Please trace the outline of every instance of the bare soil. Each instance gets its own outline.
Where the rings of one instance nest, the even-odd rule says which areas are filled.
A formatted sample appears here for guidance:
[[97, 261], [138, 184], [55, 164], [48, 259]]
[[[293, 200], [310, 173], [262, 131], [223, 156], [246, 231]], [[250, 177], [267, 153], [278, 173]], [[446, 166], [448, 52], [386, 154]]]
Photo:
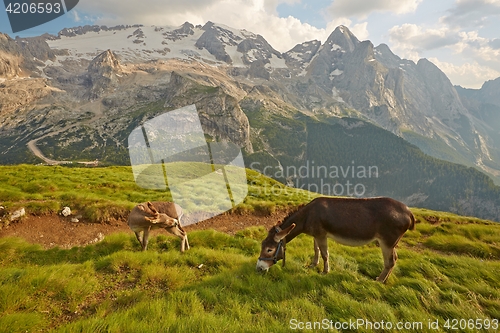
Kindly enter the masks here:
[[[120, 232], [133, 233], [129, 228], [125, 220], [120, 220], [109, 223], [90, 223], [82, 222], [72, 223], [70, 217], [66, 218], [58, 215], [51, 215], [47, 216], [28, 216], [17, 222], [13, 222], [8, 226], [0, 230], [0, 237], [19, 237], [24, 239], [30, 243], [39, 244], [47, 249], [52, 247], [69, 248], [76, 246], [82, 246], [99, 242], [107, 235]], [[256, 214], [247, 214], [243, 215], [235, 214], [223, 214], [198, 223], [183, 227], [188, 233], [195, 230], [212, 229], [232, 235], [241, 230], [251, 226], [263, 226], [268, 229], [283, 219], [287, 213], [286, 211], [279, 211], [268, 216], [264, 216]], [[152, 236], [163, 234], [171, 237], [175, 237], [163, 230], [152, 230]]]

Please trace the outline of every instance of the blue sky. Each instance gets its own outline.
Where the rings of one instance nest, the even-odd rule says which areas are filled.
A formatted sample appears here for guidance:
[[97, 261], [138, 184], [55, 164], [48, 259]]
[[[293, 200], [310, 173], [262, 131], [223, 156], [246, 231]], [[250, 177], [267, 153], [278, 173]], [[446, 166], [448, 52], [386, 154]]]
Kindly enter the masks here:
[[[399, 56], [416, 61], [420, 58], [428, 58], [447, 74], [452, 83], [471, 88], [479, 88], [484, 81], [500, 77], [500, 0], [317, 0], [313, 1], [293, 0], [187, 0], [181, 1], [157, 0], [128, 1], [124, 0], [80, 0], [79, 4], [68, 14], [45, 24], [16, 34], [20, 36], [40, 35], [46, 32], [56, 34], [61, 28], [89, 24], [104, 24], [109, 26], [121, 24], [169, 25], [176, 26], [188, 21], [194, 24], [203, 24], [209, 20], [235, 28], [244, 29], [263, 35], [277, 49], [283, 52], [304, 41], [315, 39], [324, 41], [339, 24], [347, 26], [360, 40], [370, 39], [374, 45], [385, 43]], [[2, 9], [0, 13], [0, 30], [13, 36], [6, 14]]]

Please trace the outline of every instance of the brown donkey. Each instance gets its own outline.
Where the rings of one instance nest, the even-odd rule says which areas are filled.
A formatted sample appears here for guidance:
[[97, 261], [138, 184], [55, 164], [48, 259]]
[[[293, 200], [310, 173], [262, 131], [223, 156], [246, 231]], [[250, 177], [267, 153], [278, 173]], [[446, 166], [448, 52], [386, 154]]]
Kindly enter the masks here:
[[341, 244], [352, 246], [360, 246], [377, 240], [381, 248], [384, 260], [384, 269], [376, 281], [385, 283], [391, 272], [397, 259], [395, 248], [400, 239], [406, 231], [415, 229], [415, 218], [406, 205], [393, 199], [385, 197], [364, 199], [342, 198], [317, 198], [286, 217], [281, 224], [270, 229], [267, 237], [262, 243], [261, 253], [256, 266], [257, 271], [265, 271], [282, 258], [285, 265], [285, 250], [286, 244], [303, 232], [314, 237], [314, 246], [315, 254], [312, 267], [316, 266], [319, 262], [320, 252], [324, 262], [324, 274], [329, 273], [329, 258], [327, 238], [331, 238]]
[[187, 234], [182, 228], [180, 220], [183, 215], [182, 208], [177, 204], [170, 202], [146, 202], [138, 205], [133, 208], [128, 218], [128, 225], [134, 232], [144, 252], [147, 248], [149, 235], [149, 231], [153, 229], [163, 228], [167, 231], [177, 236], [181, 239], [181, 252], [184, 252], [185, 249], [189, 249], [189, 244]]

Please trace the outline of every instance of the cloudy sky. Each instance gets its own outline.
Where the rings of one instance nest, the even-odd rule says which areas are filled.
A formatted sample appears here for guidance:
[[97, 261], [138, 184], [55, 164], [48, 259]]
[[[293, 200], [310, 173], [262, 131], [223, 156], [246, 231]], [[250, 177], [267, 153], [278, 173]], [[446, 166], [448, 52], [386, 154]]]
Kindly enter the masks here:
[[[429, 59], [448, 75], [453, 84], [469, 88], [480, 88], [484, 81], [500, 77], [500, 0], [316, 0], [312, 1], [296, 0], [143, 0], [139, 1], [113, 0], [81, 0], [77, 6], [67, 15], [45, 24], [17, 34], [21, 36], [38, 35], [48, 32], [57, 33], [61, 28], [89, 24], [104, 24], [109, 26], [121, 24], [168, 25], [176, 26], [188, 21], [194, 24], [203, 24], [209, 20], [235, 28], [246, 29], [262, 35], [277, 49], [283, 52], [304, 41], [315, 39], [325, 41], [329, 34], [340, 24], [347, 26], [360, 40], [370, 39], [375, 45], [386, 43], [400, 57], [417, 61], [420, 57]], [[8, 33], [14, 37], [8, 23], [6, 12], [0, 11], [0, 31]]]

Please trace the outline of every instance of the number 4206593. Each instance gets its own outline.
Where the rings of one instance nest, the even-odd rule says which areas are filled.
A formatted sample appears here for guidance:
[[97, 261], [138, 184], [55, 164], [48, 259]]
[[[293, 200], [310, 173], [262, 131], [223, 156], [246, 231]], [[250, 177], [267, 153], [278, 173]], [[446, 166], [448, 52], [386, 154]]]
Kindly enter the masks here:
[[457, 319], [447, 319], [443, 327], [448, 330], [466, 330], [464, 329], [477, 330], [485, 329], [487, 330], [491, 329], [496, 330], [500, 327], [498, 319]]
[[37, 14], [35, 13], [44, 14], [42, 13], [49, 14], [53, 13], [57, 14], [62, 11], [61, 3], [52, 3], [48, 2], [46, 3], [27, 3], [9, 3], [6, 8], [6, 12], [10, 14]]

